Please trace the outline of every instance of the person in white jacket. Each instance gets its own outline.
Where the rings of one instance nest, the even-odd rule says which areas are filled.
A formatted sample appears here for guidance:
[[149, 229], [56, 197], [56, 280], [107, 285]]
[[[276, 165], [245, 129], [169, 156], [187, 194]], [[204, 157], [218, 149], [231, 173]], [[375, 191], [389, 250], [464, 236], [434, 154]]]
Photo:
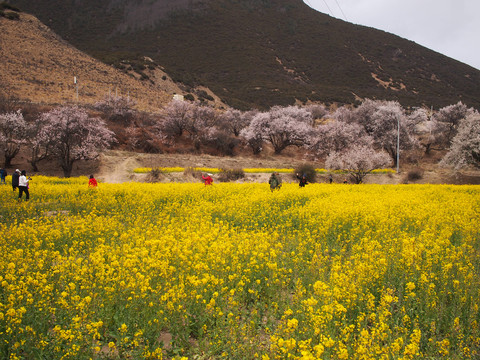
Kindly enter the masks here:
[[26, 199], [24, 200], [28, 201], [29, 199], [29, 182], [30, 178], [27, 178], [25, 169], [24, 171], [23, 169], [19, 178], [19, 195], [18, 197], [20, 201], [22, 198], [23, 193], [25, 193], [26, 197]]

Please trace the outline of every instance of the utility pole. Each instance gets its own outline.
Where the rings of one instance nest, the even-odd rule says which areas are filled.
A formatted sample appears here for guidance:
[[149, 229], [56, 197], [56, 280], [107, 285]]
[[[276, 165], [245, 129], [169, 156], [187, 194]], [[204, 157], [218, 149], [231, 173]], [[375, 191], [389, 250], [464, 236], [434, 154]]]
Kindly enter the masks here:
[[76, 76], [74, 76], [74, 83], [76, 90], [76, 100], [78, 103], [78, 84]]
[[400, 117], [397, 117], [397, 159], [396, 164], [397, 162], [397, 167], [396, 171], [398, 175], [399, 172], [399, 157], [400, 145], [399, 147], [400, 141]]

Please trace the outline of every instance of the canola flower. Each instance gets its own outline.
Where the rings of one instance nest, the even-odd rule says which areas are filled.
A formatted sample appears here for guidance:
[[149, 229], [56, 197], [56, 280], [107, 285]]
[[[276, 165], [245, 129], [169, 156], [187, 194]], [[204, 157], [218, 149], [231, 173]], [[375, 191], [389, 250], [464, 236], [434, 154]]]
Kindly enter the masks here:
[[288, 168], [245, 168], [243, 169], [245, 173], [272, 173], [276, 172], [281, 173], [293, 173], [294, 171], [294, 169]]
[[[149, 173], [155, 170], [155, 171], [159, 171], [163, 173], [167, 173], [184, 172], [186, 168], [180, 167], [153, 167], [155, 168], [147, 167], [143, 167], [139, 168], [135, 168], [132, 172], [140, 174], [145, 173]], [[221, 170], [217, 168], [197, 167], [193, 167], [192, 170], [195, 171], [210, 173], [219, 173]]]
[[271, 193], [266, 184], [218, 184], [209, 188], [200, 184], [101, 184], [95, 189], [87, 188], [87, 178], [65, 179], [34, 177], [30, 202], [16, 202], [10, 188], [0, 188], [0, 286], [0, 359], [191, 359], [195, 358], [260, 359], [478, 359], [480, 352], [479, 312], [480, 186], [420, 185], [373, 185], [313, 184], [300, 190], [296, 184], [285, 184], [279, 192]]
[[[153, 168], [149, 167], [142, 167], [140, 168], [135, 168], [132, 172], [140, 174], [144, 173], [148, 173], [154, 170], [157, 170], [164, 173], [183, 172], [186, 170], [182, 167], [157, 167]], [[245, 168], [242, 170], [246, 173], [271, 173], [275, 172], [282, 173], [293, 173], [296, 169], [288, 168]], [[191, 170], [210, 173], [217, 173], [221, 172], [221, 169], [215, 168], [196, 167]], [[346, 171], [339, 170], [315, 169], [316, 172], [322, 174], [329, 173], [333, 173], [342, 174]], [[391, 169], [377, 169], [372, 171], [372, 174], [378, 174], [395, 173], [395, 170]]]

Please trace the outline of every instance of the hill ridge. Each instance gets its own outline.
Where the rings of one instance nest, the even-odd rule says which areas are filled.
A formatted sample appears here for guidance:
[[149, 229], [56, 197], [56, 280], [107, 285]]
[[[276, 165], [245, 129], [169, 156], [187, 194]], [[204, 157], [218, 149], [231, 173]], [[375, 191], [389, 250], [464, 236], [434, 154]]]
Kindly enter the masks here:
[[[423, 106], [439, 108], [460, 101], [475, 108], [480, 108], [480, 71], [415, 43], [386, 32], [336, 19], [312, 9], [300, 0], [200, 0], [152, 1], [148, 3], [129, 0], [102, 2], [83, 0], [75, 3], [61, 0], [16, 0], [15, 4], [37, 16], [73, 45], [98, 59], [122, 69], [125, 61], [136, 64], [137, 73], [142, 74], [146, 65], [142, 59], [149, 57], [169, 74], [175, 82], [183, 82], [187, 87], [202, 85], [208, 87], [228, 105], [242, 109], [255, 107], [264, 109], [274, 105], [315, 102], [328, 103], [353, 103], [363, 98], [397, 100], [405, 106]], [[136, 28], [129, 24], [146, 24]]]

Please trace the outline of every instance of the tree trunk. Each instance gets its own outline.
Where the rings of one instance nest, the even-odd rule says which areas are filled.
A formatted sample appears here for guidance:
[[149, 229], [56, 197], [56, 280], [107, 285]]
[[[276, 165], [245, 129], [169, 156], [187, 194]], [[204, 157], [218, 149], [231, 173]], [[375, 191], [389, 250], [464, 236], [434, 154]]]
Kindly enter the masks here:
[[431, 144], [424, 144], [425, 150], [425, 154], [428, 155], [430, 154], [431, 150]]
[[11, 167], [11, 160], [19, 153], [20, 147], [21, 146], [8, 145], [7, 146], [4, 151], [5, 161], [5, 167]]
[[11, 167], [11, 161], [13, 158], [13, 157], [5, 155], [4, 162], [4, 167], [7, 168]]
[[73, 161], [71, 162], [67, 162], [69, 163], [63, 164], [61, 166], [62, 168], [64, 173], [64, 177], [69, 178], [71, 175], [73, 168]]
[[34, 160], [30, 161], [30, 163], [32, 167], [32, 171], [34, 172], [38, 172], [39, 170], [37, 165], [37, 161], [32, 161]]

